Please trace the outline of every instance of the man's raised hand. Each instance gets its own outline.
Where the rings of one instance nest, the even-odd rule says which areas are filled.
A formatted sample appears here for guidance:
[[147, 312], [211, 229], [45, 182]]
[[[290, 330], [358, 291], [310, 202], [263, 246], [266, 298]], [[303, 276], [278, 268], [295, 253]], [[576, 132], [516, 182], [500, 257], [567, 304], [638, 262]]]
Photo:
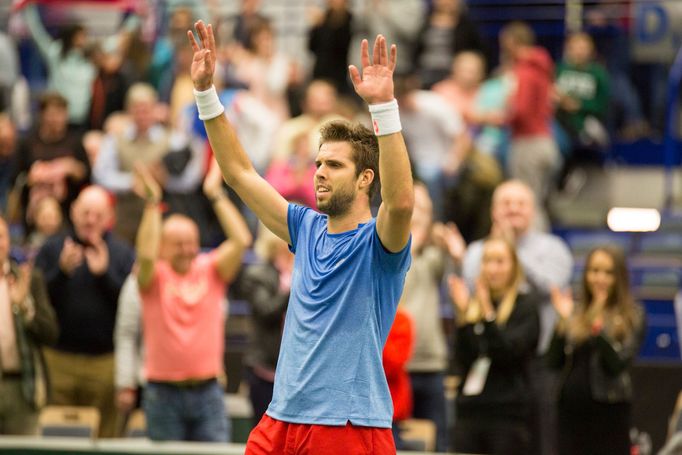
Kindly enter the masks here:
[[190, 71], [191, 78], [196, 90], [201, 91], [207, 90], [212, 86], [216, 60], [216, 48], [214, 34], [211, 24], [206, 25], [200, 20], [195, 23], [195, 28], [201, 42], [201, 46], [197, 42], [191, 30], [187, 30], [187, 36], [194, 53]]
[[369, 45], [367, 40], [363, 40], [361, 44], [361, 52], [362, 74], [353, 64], [349, 68], [349, 74], [355, 90], [358, 95], [368, 104], [378, 104], [392, 101], [394, 97], [393, 73], [396, 67], [397, 47], [392, 45], [389, 54], [385, 37], [378, 35], [375, 40], [371, 62], [369, 52]]

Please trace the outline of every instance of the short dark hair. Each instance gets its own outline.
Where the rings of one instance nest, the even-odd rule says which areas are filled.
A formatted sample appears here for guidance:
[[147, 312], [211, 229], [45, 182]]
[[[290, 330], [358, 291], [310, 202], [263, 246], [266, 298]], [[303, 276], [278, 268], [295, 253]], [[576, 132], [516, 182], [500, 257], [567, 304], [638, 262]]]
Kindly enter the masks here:
[[39, 99], [39, 112], [44, 112], [48, 107], [53, 106], [62, 107], [60, 108], [67, 109], [68, 107], [68, 103], [65, 97], [63, 97], [60, 93], [53, 91], [49, 91], [42, 94]]
[[356, 169], [356, 176], [360, 175], [362, 171], [369, 169], [373, 171], [374, 175], [374, 179], [369, 188], [368, 195], [371, 200], [375, 193], [380, 180], [379, 175], [379, 151], [378, 140], [372, 131], [368, 128], [359, 123], [353, 123], [343, 120], [334, 120], [323, 125], [320, 131], [320, 146], [328, 142], [346, 142], [350, 144], [353, 152], [352, 156]]
[[530, 46], [535, 44], [535, 34], [532, 28], [527, 23], [520, 21], [512, 21], [503, 27], [500, 33], [513, 39], [516, 44], [526, 46]]

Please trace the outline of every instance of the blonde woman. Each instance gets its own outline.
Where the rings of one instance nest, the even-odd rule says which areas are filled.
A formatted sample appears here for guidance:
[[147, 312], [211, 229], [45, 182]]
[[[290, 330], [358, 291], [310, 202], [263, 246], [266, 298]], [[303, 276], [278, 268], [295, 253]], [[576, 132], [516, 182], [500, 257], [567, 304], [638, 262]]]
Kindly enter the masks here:
[[552, 301], [561, 319], [557, 325], [547, 356], [550, 366], [563, 370], [559, 401], [559, 446], [561, 454], [601, 454], [626, 455], [630, 453], [629, 433], [632, 386], [630, 367], [642, 341], [644, 333], [643, 311], [634, 301], [629, 288], [629, 278], [624, 253], [615, 247], [603, 246], [595, 249], [588, 255], [582, 281], [582, 299], [575, 303], [570, 293], [552, 290]]
[[450, 278], [449, 289], [457, 311], [458, 328], [456, 339], [456, 358], [462, 377], [456, 401], [457, 420], [454, 433], [454, 448], [456, 452], [509, 455], [528, 453], [529, 432], [527, 422], [530, 409], [530, 392], [527, 376], [527, 364], [535, 352], [539, 333], [538, 303], [534, 293], [528, 288], [513, 244], [503, 238], [491, 238], [484, 242], [480, 276], [477, 280], [475, 292], [472, 296], [461, 278]]

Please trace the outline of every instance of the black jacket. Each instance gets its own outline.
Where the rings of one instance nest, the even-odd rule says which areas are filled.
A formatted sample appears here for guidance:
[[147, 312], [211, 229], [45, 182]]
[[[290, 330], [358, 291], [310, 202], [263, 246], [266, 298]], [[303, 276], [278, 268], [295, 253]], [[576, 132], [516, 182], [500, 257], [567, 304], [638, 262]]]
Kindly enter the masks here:
[[[603, 330], [599, 335], [592, 337], [585, 342], [590, 344], [591, 350], [589, 368], [589, 381], [593, 399], [598, 402], [609, 403], [631, 402], [633, 392], [630, 371], [631, 364], [638, 352], [645, 335], [645, 320], [643, 308], [638, 307], [640, 322], [621, 343], [609, 338], [606, 334], [609, 330]], [[556, 330], [546, 356], [546, 360], [551, 368], [564, 370], [563, 378], [569, 373], [572, 363], [572, 355], [576, 346]], [[605, 329], [608, 329], [608, 321], [605, 321]]]
[[[460, 385], [456, 403], [458, 417], [498, 417], [525, 418], [528, 412], [530, 391], [527, 375], [528, 362], [534, 356], [539, 335], [538, 299], [535, 293], [519, 293], [513, 310], [505, 326], [498, 326], [496, 322], [483, 322], [465, 325], [459, 328], [456, 337], [456, 360], [461, 370], [462, 381]], [[462, 392], [463, 386], [472, 365], [480, 355], [490, 357], [491, 363], [486, 382], [481, 395], [465, 396]]]
[[[89, 270], [85, 260], [70, 276], [65, 275], [59, 267], [59, 258], [67, 235], [59, 234], [48, 239], [37, 255], [35, 264], [44, 274], [50, 299], [59, 320], [60, 334], [56, 348], [66, 352], [96, 355], [113, 352], [113, 333], [120, 290], [132, 267], [134, 259], [134, 252], [128, 245], [110, 234], [103, 236], [109, 251], [109, 264], [106, 272], [101, 276], [94, 276]], [[76, 239], [75, 235], [71, 232], [71, 238]]]

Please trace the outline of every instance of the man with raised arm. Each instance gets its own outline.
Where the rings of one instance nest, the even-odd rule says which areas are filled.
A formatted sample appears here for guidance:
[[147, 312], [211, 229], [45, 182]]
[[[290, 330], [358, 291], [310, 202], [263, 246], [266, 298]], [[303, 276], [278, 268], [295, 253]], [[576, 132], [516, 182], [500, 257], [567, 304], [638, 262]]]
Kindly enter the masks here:
[[222, 179], [216, 166], [209, 171], [203, 186], [204, 193], [210, 201], [227, 238], [216, 249], [200, 254], [199, 229], [195, 222], [184, 215], [172, 214], [163, 221], [159, 206], [162, 190], [148, 169], [141, 165], [135, 170], [144, 192], [145, 207], [137, 238], [138, 282], [142, 304], [143, 337], [145, 349], [145, 374], [147, 381], [143, 401], [148, 436], [153, 440], [178, 440], [216, 442], [228, 442], [230, 436], [229, 421], [226, 415], [222, 389], [217, 379], [223, 374], [224, 326], [225, 313], [223, 305], [227, 284], [232, 282], [241, 265], [243, 253], [251, 244], [251, 235], [244, 220], [222, 190]]
[[[246, 454], [394, 454], [395, 448], [391, 432], [392, 405], [381, 362], [382, 349], [393, 321], [410, 259], [410, 224], [414, 198], [409, 159], [401, 132], [397, 105], [393, 92], [393, 73], [396, 62], [396, 46], [389, 52], [383, 36], [376, 37], [371, 61], [367, 41], [362, 42], [362, 74], [356, 67], [350, 66], [350, 76], [356, 91], [370, 106], [375, 134], [360, 125], [333, 121], [322, 128], [314, 182], [318, 212], [287, 202], [253, 169], [223, 111], [212, 84], [215, 61], [215, 46], [212, 28], [198, 21], [196, 27], [202, 46], [187, 32], [194, 51], [191, 73], [200, 117], [205, 122], [206, 130], [225, 180], [270, 230], [287, 242], [296, 256], [291, 291], [275, 379], [273, 399], [264, 417], [250, 435]], [[380, 175], [382, 180], [382, 203], [375, 219], [370, 212], [370, 200]]]

